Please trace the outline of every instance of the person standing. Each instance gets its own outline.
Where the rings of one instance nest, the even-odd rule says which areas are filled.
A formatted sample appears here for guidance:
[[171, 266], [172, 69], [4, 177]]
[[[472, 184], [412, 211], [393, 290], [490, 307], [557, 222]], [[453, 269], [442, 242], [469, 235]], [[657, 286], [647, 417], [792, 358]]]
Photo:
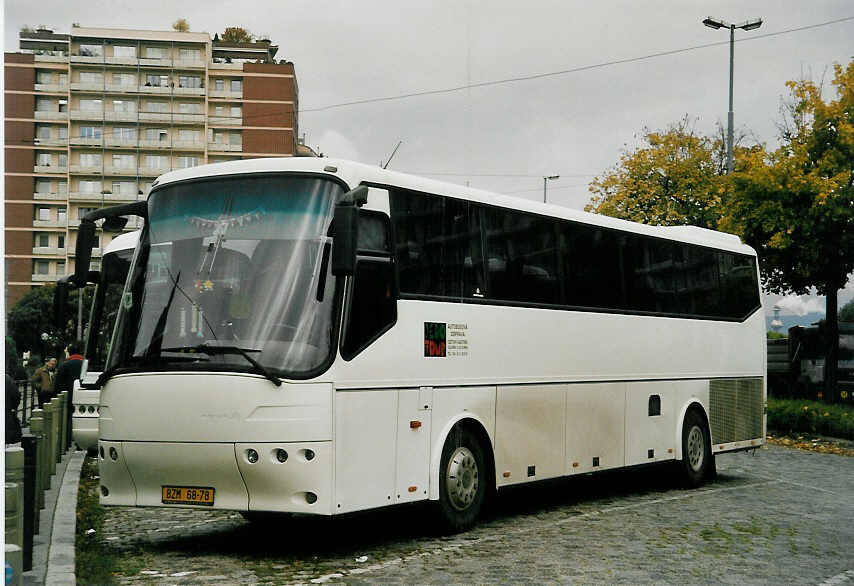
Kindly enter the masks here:
[[69, 355], [65, 362], [59, 368], [56, 376], [55, 385], [55, 394], [58, 395], [64, 391], [68, 393], [67, 423], [68, 437], [70, 437], [72, 427], [73, 399], [74, 381], [79, 379], [82, 369], [83, 357], [80, 353], [81, 349], [81, 344], [75, 341], [68, 345], [68, 351]]
[[33, 375], [31, 380], [38, 394], [39, 408], [43, 408], [45, 403], [48, 403], [55, 396], [54, 383], [56, 363], [56, 358], [48, 358], [43, 366], [37, 369]]
[[21, 396], [17, 385], [8, 373], [5, 376], [6, 393], [5, 398], [6, 415], [5, 420], [5, 443], [7, 444], [20, 442], [22, 436], [20, 422], [18, 418], [17, 411]]

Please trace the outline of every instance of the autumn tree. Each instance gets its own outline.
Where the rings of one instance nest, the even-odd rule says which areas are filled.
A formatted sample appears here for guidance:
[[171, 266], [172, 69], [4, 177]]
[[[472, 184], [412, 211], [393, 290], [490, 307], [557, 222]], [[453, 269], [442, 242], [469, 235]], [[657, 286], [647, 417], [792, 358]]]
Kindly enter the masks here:
[[189, 22], [184, 18], [180, 18], [172, 23], [172, 27], [175, 31], [182, 32], [188, 32], [190, 29]]
[[[686, 117], [662, 131], [644, 130], [642, 146], [623, 153], [618, 163], [600, 177], [596, 177], [588, 188], [594, 196], [585, 210], [648, 224], [661, 225], [692, 225], [715, 229], [722, 211], [722, 200], [727, 192], [724, 175], [726, 171], [726, 151], [722, 129], [714, 136], [703, 135], [696, 131], [692, 120]], [[744, 155], [758, 148], [737, 146], [735, 155], [740, 164], [744, 159]], [[738, 141], [743, 142], [743, 132]]]
[[242, 27], [235, 26], [233, 27], [227, 27], [222, 34], [221, 39], [223, 42], [236, 43], [245, 43], [252, 42], [253, 36], [249, 31]]
[[834, 80], [835, 98], [825, 102], [820, 87], [811, 81], [789, 82], [790, 98], [784, 110], [780, 147], [770, 153], [752, 152], [753, 164], [733, 175], [733, 195], [720, 224], [722, 229], [739, 234], [758, 251], [764, 288], [771, 292], [804, 294], [812, 287], [826, 297], [827, 333], [825, 371], [825, 395], [828, 400], [835, 400], [838, 350], [838, 325], [837, 316], [838, 290], [844, 287], [854, 267], [854, 107], [854, 59], [845, 67], [836, 64]]

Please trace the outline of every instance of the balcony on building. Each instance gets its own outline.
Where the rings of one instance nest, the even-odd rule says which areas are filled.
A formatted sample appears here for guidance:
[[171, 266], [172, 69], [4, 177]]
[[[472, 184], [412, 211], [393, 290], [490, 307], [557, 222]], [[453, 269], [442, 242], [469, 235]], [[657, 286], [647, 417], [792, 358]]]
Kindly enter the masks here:
[[34, 192], [33, 197], [34, 200], [47, 201], [66, 201], [68, 194], [64, 193], [48, 192]]
[[208, 150], [215, 153], [220, 152], [240, 152], [242, 149], [242, 141], [236, 144], [221, 142], [208, 142]]
[[105, 200], [104, 194], [100, 192], [83, 192], [75, 191], [68, 194], [69, 201], [74, 202], [99, 202]]
[[69, 86], [72, 91], [80, 91], [99, 92], [103, 92], [105, 88], [104, 81], [98, 82], [89, 81], [87, 82], [76, 81], [70, 83]]
[[209, 93], [210, 98], [237, 99], [242, 99], [243, 95], [242, 89], [239, 91], [232, 91], [229, 89], [225, 89], [221, 90], [211, 89]]
[[48, 247], [33, 247], [32, 252], [34, 255], [49, 256], [65, 256], [66, 252], [66, 248]]
[[106, 177], [107, 175], [114, 176], [138, 176], [138, 171], [136, 166], [125, 167], [119, 166], [105, 165], [103, 173]]
[[54, 174], [68, 174], [68, 166], [44, 165], [34, 165], [34, 173], [41, 174], [45, 174], [49, 173]]
[[70, 225], [70, 221], [69, 221], [64, 218], [53, 218], [45, 220], [33, 220], [33, 228], [65, 228]]
[[[244, 61], [272, 63], [278, 50], [278, 45], [272, 45], [270, 39], [260, 39], [254, 42], [238, 43], [220, 41], [217, 35], [212, 42], [212, 56], [213, 60], [212, 69], [230, 69], [222, 65], [231, 65], [238, 61]], [[238, 62], [239, 67], [234, 69], [241, 69], [242, 65]]]
[[25, 27], [19, 33], [19, 46], [21, 51], [34, 54], [34, 60], [38, 62], [55, 63], [68, 63], [70, 36], [66, 34], [55, 34], [52, 30], [42, 27], [35, 29]]
[[37, 92], [55, 93], [59, 93], [66, 94], [69, 88], [68, 84], [52, 83], [47, 84], [39, 83], [34, 83], [34, 90]]
[[103, 165], [82, 165], [79, 164], [75, 165], [70, 165], [70, 173], [74, 174], [97, 175], [102, 174], [103, 169]]
[[68, 120], [68, 112], [63, 112], [56, 110], [36, 110], [34, 113], [36, 120], [45, 121], [57, 121], [64, 122]]
[[104, 112], [104, 120], [115, 122], [136, 122], [138, 119], [138, 115], [136, 111], [128, 112], [130, 111], [115, 111], [109, 110]]
[[106, 147], [121, 148], [136, 148], [138, 144], [138, 140], [135, 138], [126, 138], [120, 137], [108, 136], [104, 138], [104, 144]]
[[32, 274], [31, 277], [32, 282], [51, 283], [56, 281], [64, 275], [50, 274]]
[[59, 146], [63, 147], [68, 145], [68, 138], [60, 137], [50, 137], [44, 138], [40, 137], [36, 137], [34, 140], [34, 144], [38, 146]]
[[138, 175], [142, 177], [157, 177], [161, 175], [170, 171], [172, 169], [169, 167], [154, 167], [140, 166], [138, 169]]
[[208, 126], [231, 125], [236, 125], [238, 126], [242, 124], [242, 116], [218, 116], [212, 115], [208, 117]]
[[70, 140], [72, 146], [102, 146], [103, 142], [103, 137], [89, 137], [73, 136]]
[[104, 110], [71, 110], [70, 115], [71, 120], [104, 121]]

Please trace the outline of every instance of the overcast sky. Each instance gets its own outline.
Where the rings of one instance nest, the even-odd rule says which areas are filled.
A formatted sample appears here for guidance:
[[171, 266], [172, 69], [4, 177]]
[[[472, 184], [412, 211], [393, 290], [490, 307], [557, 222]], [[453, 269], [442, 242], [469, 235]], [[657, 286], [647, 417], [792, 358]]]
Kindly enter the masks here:
[[[688, 114], [701, 132], [713, 132], [716, 122], [726, 123], [729, 61], [728, 31], [704, 27], [700, 21], [708, 14], [735, 23], [759, 17], [765, 21], [760, 30], [736, 32], [734, 106], [736, 127], [750, 132], [758, 140], [773, 145], [786, 80], [829, 77], [834, 63], [845, 64], [854, 57], [854, 20], [769, 36], [763, 36], [854, 16], [854, 2], [782, 0], [704, 2], [637, 0], [593, 2], [529, 0], [525, 2], [467, 0], [321, 1], [145, 0], [40, 1], [6, 0], [4, 20], [5, 50], [16, 51], [19, 27], [42, 25], [67, 34], [73, 21], [82, 26], [168, 30], [179, 16], [188, 19], [192, 31], [218, 32], [236, 24], [279, 45], [278, 57], [294, 61], [300, 92], [300, 132], [309, 144], [332, 156], [376, 164], [388, 158], [398, 141], [404, 141], [389, 168], [533, 199], [542, 198], [543, 175], [561, 175], [548, 185], [549, 202], [581, 209], [589, 199], [588, 182], [617, 161], [623, 149], [634, 147], [643, 128], [660, 129]], [[571, 72], [484, 87], [319, 110], [331, 105], [566, 71]], [[604, 64], [678, 50], [673, 54], [614, 64]], [[844, 301], [854, 296], [854, 283], [841, 297]]]

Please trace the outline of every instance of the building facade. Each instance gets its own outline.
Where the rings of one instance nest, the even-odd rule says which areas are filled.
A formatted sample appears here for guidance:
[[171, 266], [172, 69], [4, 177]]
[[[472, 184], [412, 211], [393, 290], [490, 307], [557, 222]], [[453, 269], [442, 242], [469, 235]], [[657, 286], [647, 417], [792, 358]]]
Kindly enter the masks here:
[[[74, 250], [80, 218], [91, 209], [145, 199], [156, 177], [169, 170], [243, 158], [297, 155], [298, 90], [293, 63], [274, 60], [278, 48], [266, 40], [247, 43], [226, 43], [205, 33], [86, 28], [73, 26], [70, 35], [43, 29], [20, 32], [20, 53], [5, 53], [5, 277], [7, 309], [12, 307], [31, 287], [53, 282], [74, 270]], [[93, 253], [93, 269], [98, 267], [100, 250], [113, 236], [103, 232]], [[125, 230], [138, 228], [132, 219]]]

